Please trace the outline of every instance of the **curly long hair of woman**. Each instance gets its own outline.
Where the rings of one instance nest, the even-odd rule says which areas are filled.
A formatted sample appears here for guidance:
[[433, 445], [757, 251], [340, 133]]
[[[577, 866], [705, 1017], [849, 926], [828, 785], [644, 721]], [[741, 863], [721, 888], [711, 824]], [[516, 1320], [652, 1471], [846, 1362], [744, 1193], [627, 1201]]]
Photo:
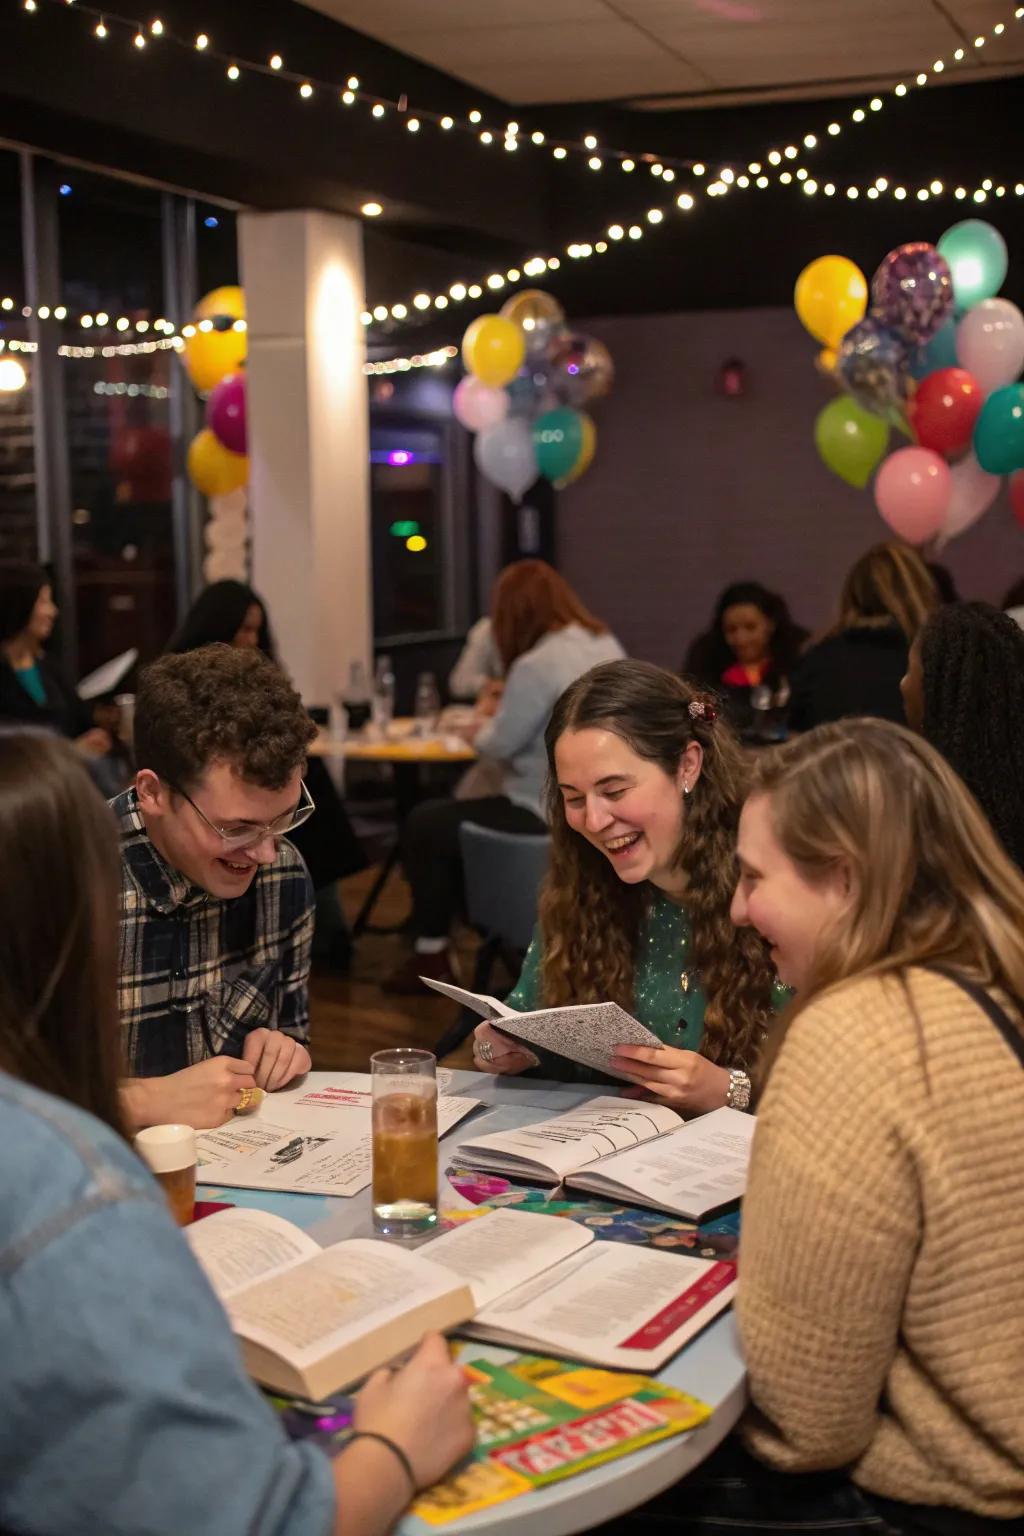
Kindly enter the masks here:
[[754, 1065], [770, 1009], [774, 976], [764, 944], [751, 930], [735, 930], [729, 915], [735, 880], [735, 849], [738, 821], [748, 781], [746, 762], [736, 738], [724, 721], [692, 720], [688, 706], [702, 696], [691, 683], [662, 668], [642, 661], [624, 660], [597, 666], [568, 688], [555, 706], [545, 737], [549, 764], [548, 809], [552, 832], [552, 858], [539, 902], [543, 945], [542, 983], [545, 1003], [552, 1006], [578, 1002], [614, 1001], [628, 1010], [633, 1006], [634, 956], [651, 898], [650, 887], [622, 883], [603, 854], [567, 826], [554, 763], [555, 744], [565, 731], [595, 728], [616, 733], [635, 753], [674, 777], [686, 747], [695, 740], [703, 750], [702, 770], [686, 802], [676, 863], [687, 875], [686, 905], [693, 929], [693, 960], [706, 997], [705, 1028], [701, 1051], [710, 1061]]
[[981, 601], [950, 605], [935, 612], [922, 630], [920, 639], [923, 680], [923, 733], [969, 786], [1018, 868], [1024, 866], [1024, 633], [1008, 615]]

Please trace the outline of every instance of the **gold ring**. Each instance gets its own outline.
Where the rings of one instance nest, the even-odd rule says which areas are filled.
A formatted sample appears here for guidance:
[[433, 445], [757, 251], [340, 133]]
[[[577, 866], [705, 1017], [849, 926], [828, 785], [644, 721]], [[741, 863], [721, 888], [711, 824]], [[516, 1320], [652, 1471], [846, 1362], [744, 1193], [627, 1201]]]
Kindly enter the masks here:
[[253, 1103], [255, 1096], [255, 1091], [252, 1087], [248, 1087], [242, 1091], [238, 1102], [233, 1113], [240, 1113], [246, 1111]]

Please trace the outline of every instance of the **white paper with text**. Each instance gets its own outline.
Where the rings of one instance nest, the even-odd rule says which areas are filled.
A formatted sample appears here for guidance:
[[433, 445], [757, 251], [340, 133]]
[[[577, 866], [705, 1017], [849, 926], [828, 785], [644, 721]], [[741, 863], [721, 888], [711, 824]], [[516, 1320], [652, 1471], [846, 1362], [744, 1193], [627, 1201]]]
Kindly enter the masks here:
[[699, 1219], [705, 1212], [740, 1199], [745, 1191], [751, 1146], [756, 1122], [753, 1116], [726, 1106], [690, 1121], [671, 1134], [613, 1156], [569, 1176], [573, 1187]]
[[517, 1130], [494, 1133], [460, 1143], [455, 1156], [471, 1167], [538, 1179], [542, 1182], [560, 1182], [566, 1175], [616, 1151], [632, 1147], [677, 1129], [683, 1122], [678, 1115], [667, 1107], [604, 1096], [593, 1099], [563, 1114]]
[[271, 1213], [235, 1207], [195, 1222], [186, 1229], [186, 1237], [196, 1258], [218, 1296], [224, 1301], [256, 1282], [274, 1277], [321, 1252], [320, 1245], [292, 1224]]
[[587, 1246], [593, 1241], [593, 1233], [576, 1223], [512, 1209], [498, 1209], [452, 1230], [431, 1242], [427, 1251], [431, 1262], [444, 1268], [470, 1285], [476, 1308], [485, 1307], [499, 1297]]

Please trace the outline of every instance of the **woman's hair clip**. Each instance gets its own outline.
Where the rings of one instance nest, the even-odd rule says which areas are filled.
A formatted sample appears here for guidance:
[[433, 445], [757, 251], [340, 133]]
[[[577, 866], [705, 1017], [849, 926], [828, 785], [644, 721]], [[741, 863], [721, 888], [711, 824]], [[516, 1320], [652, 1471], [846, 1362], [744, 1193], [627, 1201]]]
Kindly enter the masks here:
[[698, 697], [689, 702], [688, 709], [690, 719], [708, 724], [713, 723], [717, 718], [717, 708], [708, 698]]

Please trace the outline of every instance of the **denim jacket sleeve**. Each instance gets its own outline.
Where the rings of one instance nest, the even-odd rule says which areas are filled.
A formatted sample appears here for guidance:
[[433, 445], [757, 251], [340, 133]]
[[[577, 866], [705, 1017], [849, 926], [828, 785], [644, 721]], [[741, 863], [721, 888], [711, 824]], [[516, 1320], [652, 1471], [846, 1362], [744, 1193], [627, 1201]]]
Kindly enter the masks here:
[[15, 1164], [0, 1193], [0, 1384], [5, 1409], [0, 1418], [0, 1528], [28, 1536], [102, 1531], [104, 1536], [325, 1536], [334, 1528], [335, 1498], [330, 1463], [316, 1447], [289, 1442], [273, 1412], [246, 1377], [228, 1321], [142, 1164], [99, 1123], [42, 1094], [20, 1104], [4, 1094], [11, 1081], [0, 1076], [0, 1121]]

